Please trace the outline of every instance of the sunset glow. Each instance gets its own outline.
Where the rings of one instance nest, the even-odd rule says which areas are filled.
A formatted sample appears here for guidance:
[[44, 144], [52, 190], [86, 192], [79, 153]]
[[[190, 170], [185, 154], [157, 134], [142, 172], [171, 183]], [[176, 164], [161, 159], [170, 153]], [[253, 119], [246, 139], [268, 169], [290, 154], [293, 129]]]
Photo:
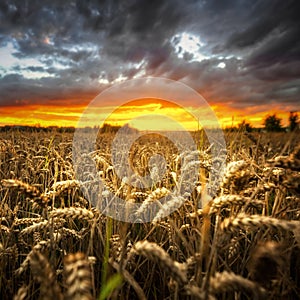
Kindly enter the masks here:
[[[122, 126], [128, 123], [132, 126], [141, 130], [153, 129], [158, 130], [174, 129], [173, 126], [166, 121], [166, 117], [176, 120], [181, 126], [188, 130], [197, 130], [198, 126], [197, 120], [186, 110], [177, 106], [170, 105], [170, 102], [147, 100], [144, 99], [139, 101], [134, 101], [115, 110], [111, 116], [107, 119], [107, 123]], [[6, 107], [0, 111], [0, 126], [7, 125], [22, 125], [39, 126], [48, 127], [46, 126], [76, 127], [78, 121], [86, 106], [37, 106], [25, 106], [21, 108], [13, 107]], [[218, 104], [211, 106], [219, 120], [221, 128], [236, 126], [244, 120], [245, 120], [255, 127], [263, 127], [263, 121], [267, 114], [266, 111], [255, 112], [255, 108], [249, 108], [242, 110], [234, 109]], [[268, 111], [268, 114], [277, 114], [282, 120], [283, 125], [287, 125], [288, 121], [289, 112], [274, 108]], [[103, 112], [112, 108], [108, 106], [102, 106]], [[193, 108], [189, 107], [192, 112]]]

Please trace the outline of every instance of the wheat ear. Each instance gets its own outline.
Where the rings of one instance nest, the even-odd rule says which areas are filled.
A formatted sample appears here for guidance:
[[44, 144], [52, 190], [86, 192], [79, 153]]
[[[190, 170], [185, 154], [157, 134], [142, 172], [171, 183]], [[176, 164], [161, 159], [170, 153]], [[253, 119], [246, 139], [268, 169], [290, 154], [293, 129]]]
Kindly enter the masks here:
[[28, 292], [28, 287], [26, 286], [21, 286], [18, 290], [16, 294], [14, 295], [13, 300], [25, 300]]
[[241, 229], [247, 228], [251, 229], [259, 227], [263, 227], [272, 229], [289, 231], [293, 231], [300, 227], [300, 221], [293, 221], [295, 220], [290, 221], [279, 219], [271, 217], [258, 215], [247, 215], [242, 213], [234, 218], [228, 218], [224, 220], [221, 224], [221, 229], [225, 231], [235, 231]]
[[38, 251], [33, 251], [29, 258], [30, 262], [31, 269], [34, 277], [40, 284], [40, 298], [45, 300], [49, 299], [50, 300], [55, 299], [59, 300], [62, 299], [62, 294], [56, 280], [56, 277], [47, 259]]
[[166, 270], [175, 281], [182, 285], [187, 284], [188, 280], [187, 279], [186, 269], [184, 265], [172, 260], [168, 253], [158, 245], [155, 243], [148, 242], [147, 240], [143, 240], [145, 241], [140, 241], [134, 244], [133, 248], [130, 252], [136, 253], [144, 256], [150, 260], [158, 263], [162, 268]]
[[266, 294], [266, 290], [254, 282], [241, 276], [235, 274], [231, 272], [225, 271], [221, 273], [216, 273], [215, 276], [210, 279], [210, 289], [209, 289], [211, 294], [215, 294], [224, 293], [230, 291], [250, 291], [253, 295], [255, 299], [265, 299]]
[[83, 219], [89, 221], [94, 220], [95, 218], [95, 213], [85, 208], [75, 207], [67, 207], [69, 208], [56, 209], [50, 212], [49, 216], [51, 217], [49, 218], [59, 217], [63, 218], [64, 217]]
[[93, 299], [92, 294], [92, 284], [90, 264], [88, 260], [83, 253], [77, 252], [79, 253], [71, 254], [65, 257], [64, 264], [64, 271], [66, 287], [65, 296], [65, 300], [89, 300]]

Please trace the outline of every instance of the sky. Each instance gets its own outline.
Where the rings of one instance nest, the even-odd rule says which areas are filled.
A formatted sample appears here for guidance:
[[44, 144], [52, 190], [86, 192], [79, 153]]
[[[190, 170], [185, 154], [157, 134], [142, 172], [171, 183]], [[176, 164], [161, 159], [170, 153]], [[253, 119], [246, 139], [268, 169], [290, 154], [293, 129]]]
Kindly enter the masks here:
[[[0, 125], [13, 124], [75, 126], [85, 107], [102, 91], [114, 85], [132, 79], [150, 76], [167, 78], [184, 83], [202, 95], [214, 110], [222, 126], [228, 126], [246, 119], [255, 126], [261, 126], [266, 114], [277, 113], [286, 124], [289, 111], [299, 111], [300, 95], [300, 1], [257, 0], [185, 0], [152, 0], [104, 1], [88, 0], [84, 1], [32, 0], [0, 0]], [[115, 112], [114, 121], [122, 124], [126, 110], [122, 109]], [[145, 106], [141, 105], [136, 111], [145, 111]], [[103, 102], [103, 109], [110, 104]], [[182, 122], [186, 119], [183, 113]]]

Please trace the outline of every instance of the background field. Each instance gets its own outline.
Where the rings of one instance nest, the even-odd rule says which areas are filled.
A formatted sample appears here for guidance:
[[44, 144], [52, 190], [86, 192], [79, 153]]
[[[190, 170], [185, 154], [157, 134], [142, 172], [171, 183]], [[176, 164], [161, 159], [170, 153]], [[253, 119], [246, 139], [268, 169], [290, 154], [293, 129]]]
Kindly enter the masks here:
[[[143, 203], [142, 208], [147, 213], [147, 205], [167, 195], [176, 185], [180, 184], [181, 168], [187, 163], [199, 164], [199, 177], [192, 195], [186, 199], [183, 205], [169, 216], [156, 222], [131, 224], [110, 219], [90, 205], [80, 188], [80, 183], [75, 180], [72, 159], [72, 133], [44, 132], [22, 132], [13, 130], [8, 132], [2, 132], [0, 138], [0, 212], [1, 216], [0, 249], [0, 299], [87, 299], [300, 299], [300, 142], [298, 133], [250, 133], [239, 131], [226, 133], [227, 151], [226, 157], [227, 167], [216, 195], [212, 198], [205, 188], [212, 171], [213, 160], [205, 136], [199, 132], [193, 135], [199, 148], [199, 160], [192, 162], [188, 161], [189, 153], [185, 153], [186, 161], [182, 161], [175, 147], [168, 140], [158, 136], [146, 136], [133, 144], [129, 160], [136, 172], [142, 175], [148, 174], [147, 163], [150, 156], [156, 153], [163, 154], [167, 161], [167, 172], [159, 183], [146, 190], [135, 188], [122, 183], [122, 178], [118, 178], [112, 165], [110, 144], [114, 134], [106, 133], [99, 135], [96, 149], [92, 155], [100, 175], [111, 192], [121, 197], [128, 203]], [[198, 203], [202, 198], [209, 202], [203, 207], [198, 207]], [[92, 185], [94, 178], [89, 178], [87, 173], [87, 178]], [[101, 197], [105, 202], [105, 193]]]

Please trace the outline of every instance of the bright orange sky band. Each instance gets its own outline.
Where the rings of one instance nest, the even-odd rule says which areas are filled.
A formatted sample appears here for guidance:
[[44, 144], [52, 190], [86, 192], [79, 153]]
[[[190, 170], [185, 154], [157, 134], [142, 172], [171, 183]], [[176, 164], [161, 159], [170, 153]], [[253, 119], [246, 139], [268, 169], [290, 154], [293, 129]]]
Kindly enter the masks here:
[[[115, 125], [124, 125], [132, 120], [131, 125], [141, 130], [154, 129], [169, 130], [168, 125], [163, 123], [165, 121], [159, 117], [155, 117], [156, 114], [173, 118], [188, 130], [197, 130], [198, 126], [198, 122], [184, 109], [173, 105], [169, 102], [150, 99], [152, 100], [141, 100], [132, 102], [120, 107], [107, 119], [107, 123]], [[41, 126], [45, 127], [50, 126], [72, 126], [76, 127], [77, 123], [83, 112], [86, 106], [45, 106], [31, 105], [33, 106], [15, 107], [9, 107], [1, 108], [0, 115], [0, 126], [7, 125], [20, 125]], [[265, 108], [260, 106], [257, 113], [258, 108], [254, 107], [244, 108], [243, 110], [233, 109], [224, 105], [216, 104], [211, 106], [219, 120], [219, 124], [223, 128], [235, 126], [245, 120], [255, 127], [262, 127], [264, 118], [268, 115], [276, 113], [278, 117], [282, 118], [283, 125], [288, 125], [289, 111], [282, 111], [280, 107], [268, 106], [267, 104]], [[110, 110], [109, 106], [102, 106], [103, 111]], [[151, 113], [151, 117], [144, 117]], [[133, 120], [140, 116], [140, 120]]]

